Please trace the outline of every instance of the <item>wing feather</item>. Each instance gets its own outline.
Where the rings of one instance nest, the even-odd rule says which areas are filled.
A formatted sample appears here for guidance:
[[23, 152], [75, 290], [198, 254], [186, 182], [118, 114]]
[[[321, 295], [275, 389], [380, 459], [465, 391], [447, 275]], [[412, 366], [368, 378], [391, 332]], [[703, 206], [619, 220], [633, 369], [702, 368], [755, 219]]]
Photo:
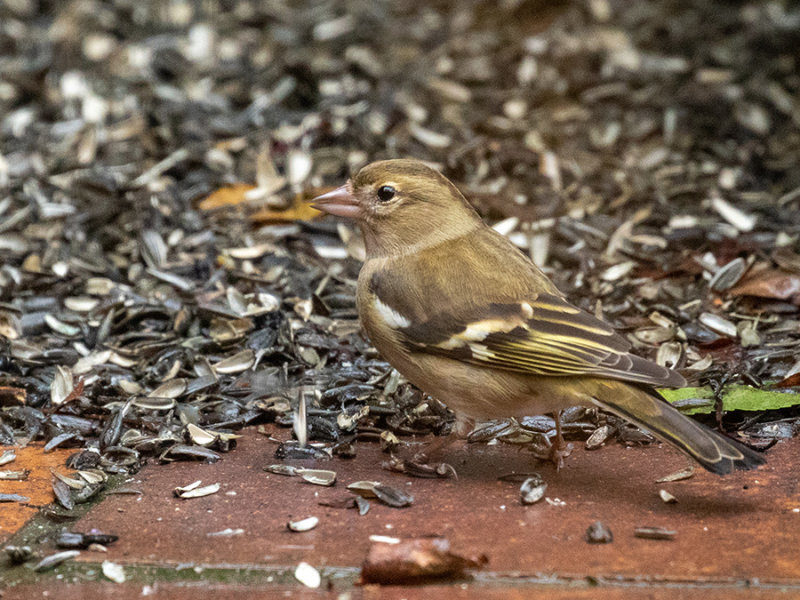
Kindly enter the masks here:
[[591, 375], [656, 386], [679, 387], [685, 384], [683, 377], [676, 372], [630, 353], [631, 344], [607, 324], [554, 295], [544, 294], [529, 302], [513, 303], [493, 303], [482, 308], [478, 307], [454, 323], [452, 315], [437, 315], [425, 322], [398, 330], [406, 345], [415, 350], [443, 356], [480, 366], [536, 375], [561, 376], [580, 376]]

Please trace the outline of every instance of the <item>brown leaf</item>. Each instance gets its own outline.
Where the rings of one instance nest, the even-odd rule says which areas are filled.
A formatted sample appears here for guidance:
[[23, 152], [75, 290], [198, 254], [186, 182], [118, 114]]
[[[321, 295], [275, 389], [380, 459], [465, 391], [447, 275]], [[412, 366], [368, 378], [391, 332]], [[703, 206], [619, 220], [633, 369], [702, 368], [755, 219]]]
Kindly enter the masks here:
[[448, 539], [443, 538], [421, 538], [415, 539], [396, 540], [394, 544], [390, 541], [373, 541], [367, 557], [362, 567], [362, 583], [394, 584], [418, 582], [435, 578], [457, 579], [464, 577], [464, 570], [470, 568], [478, 568], [489, 562], [485, 555], [475, 558], [466, 558], [450, 552]]
[[792, 273], [770, 267], [765, 264], [760, 264], [753, 267], [748, 275], [737, 285], [728, 291], [733, 296], [752, 296], [771, 299], [787, 300], [800, 305], [800, 274]]
[[[250, 219], [257, 224], [273, 222], [283, 222], [299, 220], [310, 220], [322, 216], [321, 212], [313, 208], [302, 194], [298, 194], [289, 208], [285, 209], [277, 209], [266, 207], [259, 209], [250, 215]], [[216, 190], [198, 204], [199, 209], [207, 211], [244, 204], [247, 200], [247, 192], [255, 189], [255, 185], [239, 183]]]
[[796, 373], [786, 378], [775, 384], [775, 388], [783, 388], [796, 387], [800, 386], [800, 373]]
[[234, 206], [244, 202], [247, 192], [255, 188], [255, 185], [239, 183], [216, 190], [198, 204], [198, 208], [202, 210], [213, 210], [228, 206]]

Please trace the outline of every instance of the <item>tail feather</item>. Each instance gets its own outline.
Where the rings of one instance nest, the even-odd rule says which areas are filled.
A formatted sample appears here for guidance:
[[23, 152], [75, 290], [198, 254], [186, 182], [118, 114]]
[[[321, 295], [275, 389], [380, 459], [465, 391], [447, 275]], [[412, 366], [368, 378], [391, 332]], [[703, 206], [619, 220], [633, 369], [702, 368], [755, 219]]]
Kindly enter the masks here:
[[593, 400], [601, 407], [651, 432], [657, 437], [673, 445], [696, 460], [706, 469], [718, 475], [728, 474], [734, 470], [751, 470], [766, 462], [763, 455], [717, 432], [682, 414], [653, 390], [629, 387], [630, 394], [626, 394], [616, 387], [614, 399], [605, 398]]

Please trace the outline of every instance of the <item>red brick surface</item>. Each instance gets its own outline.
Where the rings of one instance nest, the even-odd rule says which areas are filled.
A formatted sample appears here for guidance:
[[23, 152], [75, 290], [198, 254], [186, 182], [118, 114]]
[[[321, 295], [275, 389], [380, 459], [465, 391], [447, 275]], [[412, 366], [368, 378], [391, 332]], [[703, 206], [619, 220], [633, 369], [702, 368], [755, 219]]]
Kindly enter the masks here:
[[[366, 555], [371, 534], [405, 537], [440, 535], [449, 538], [453, 551], [465, 555], [486, 554], [490, 560], [486, 572], [504, 575], [666, 579], [677, 581], [789, 581], [800, 585], [800, 494], [797, 461], [800, 439], [782, 442], [768, 452], [768, 465], [754, 472], [738, 473], [722, 478], [700, 471], [688, 481], [657, 485], [654, 480], [684, 467], [687, 460], [665, 447], [625, 448], [615, 444], [590, 453], [577, 448], [559, 474], [515, 447], [454, 444], [442, 458], [457, 467], [459, 480], [412, 479], [379, 468], [385, 457], [374, 444], [360, 443], [356, 460], [336, 460], [304, 465], [337, 470], [339, 482], [332, 488], [314, 486], [295, 479], [263, 472], [263, 466], [277, 462], [272, 455], [276, 446], [265, 437], [249, 430], [236, 449], [216, 464], [180, 463], [145, 467], [136, 477], [142, 496], [110, 496], [74, 527], [85, 530], [94, 527], [121, 536], [104, 557], [119, 563], [290, 566], [304, 560], [316, 566], [358, 567]], [[417, 498], [410, 508], [393, 509], [374, 502], [367, 516], [359, 516], [357, 511], [320, 506], [319, 502], [347, 497], [346, 484], [362, 479], [379, 480], [411, 492]], [[545, 502], [523, 507], [518, 500], [518, 483], [497, 481], [500, 474], [538, 470], [548, 483], [547, 497], [560, 499], [566, 504], [558, 507]], [[223, 485], [219, 494], [187, 501], [174, 497], [171, 489], [198, 479]], [[599, 518], [614, 532], [614, 543], [592, 546], [583, 540], [587, 525]], [[634, 538], [635, 526], [658, 525], [678, 531], [675, 541], [657, 541]], [[306, 533], [289, 533], [285, 522], [313, 515], [321, 518], [318, 528]], [[664, 504], [657, 494], [663, 487], [679, 498], [677, 504]], [[212, 538], [208, 534], [227, 529], [244, 529], [244, 535]], [[97, 556], [84, 552], [81, 560], [98, 560]]]

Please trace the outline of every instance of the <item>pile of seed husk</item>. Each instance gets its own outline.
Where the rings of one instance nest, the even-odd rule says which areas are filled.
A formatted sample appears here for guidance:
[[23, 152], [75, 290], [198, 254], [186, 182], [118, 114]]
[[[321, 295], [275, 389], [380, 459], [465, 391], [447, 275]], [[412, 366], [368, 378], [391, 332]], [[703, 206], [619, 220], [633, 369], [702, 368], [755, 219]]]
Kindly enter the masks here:
[[[533, 2], [380, 3], [364, 0], [314, 2], [71, 0], [12, 0], [0, 5], [0, 444], [43, 440], [50, 446], [84, 448], [73, 464], [126, 473], [150, 458], [211, 460], [234, 446], [238, 427], [274, 421], [290, 428], [302, 397], [307, 405], [309, 438], [350, 455], [353, 440], [450, 430], [452, 417], [442, 405], [407, 384], [376, 353], [359, 331], [353, 293], [363, 249], [351, 224], [306, 216], [301, 203], [373, 159], [410, 156], [428, 161], [454, 180], [486, 217], [544, 268], [573, 302], [612, 322], [634, 345], [635, 352], [683, 370], [692, 383], [795, 381], [800, 370], [800, 168], [800, 9], [778, 1], [651, 3], [599, 0], [547, 5]], [[728, 428], [782, 422], [781, 436], [797, 428], [794, 411], [729, 417]], [[551, 421], [496, 426], [495, 435], [527, 443]], [[572, 436], [583, 439], [611, 418], [585, 411], [574, 415]], [[202, 201], [220, 191], [240, 198], [208, 208]], [[624, 440], [637, 437], [616, 422]]]

